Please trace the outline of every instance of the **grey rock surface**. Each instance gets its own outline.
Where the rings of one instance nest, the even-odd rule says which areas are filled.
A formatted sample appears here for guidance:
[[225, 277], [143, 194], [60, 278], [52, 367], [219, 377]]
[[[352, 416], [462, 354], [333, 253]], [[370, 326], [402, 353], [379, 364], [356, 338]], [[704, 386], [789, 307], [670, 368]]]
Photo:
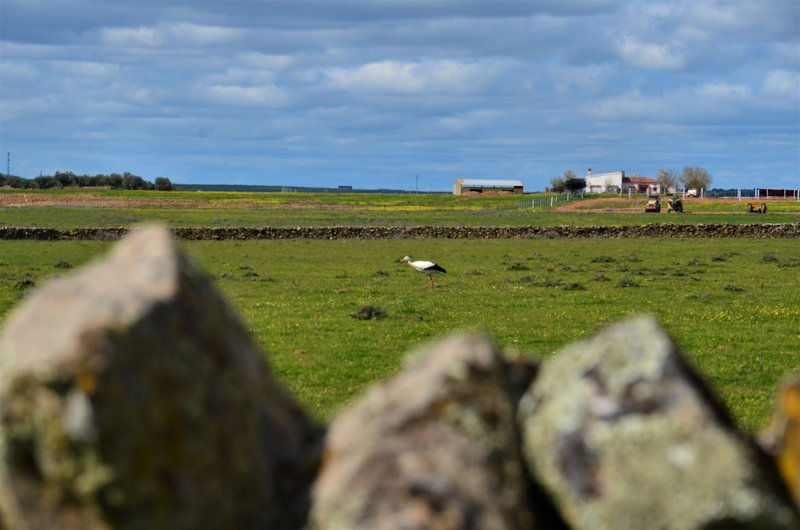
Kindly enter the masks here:
[[323, 469], [316, 484], [310, 529], [518, 529], [535, 527], [532, 502], [519, 452], [518, 435], [515, 428], [513, 390], [509, 371], [515, 368], [506, 362], [494, 344], [481, 336], [451, 336], [416, 354], [405, 369], [391, 380], [375, 387], [361, 400], [338, 416], [331, 426]]
[[543, 365], [536, 380], [520, 402], [519, 417], [522, 426], [524, 452], [534, 478], [548, 490], [567, 521], [575, 529], [689, 529], [726, 528], [779, 529], [800, 528], [800, 521], [773, 467], [751, 441], [738, 432], [706, 386], [685, 361], [675, 345], [651, 317], [641, 317], [609, 328], [590, 340], [571, 345]]
[[178, 249], [169, 229], [149, 227], [134, 231], [103, 260], [40, 288], [8, 317], [0, 339], [0, 511], [7, 526], [14, 528], [226, 529], [271, 528], [299, 528], [306, 520], [309, 485], [315, 470], [315, 446], [322, 433], [270, 374], [262, 355], [233, 310], [200, 269]]

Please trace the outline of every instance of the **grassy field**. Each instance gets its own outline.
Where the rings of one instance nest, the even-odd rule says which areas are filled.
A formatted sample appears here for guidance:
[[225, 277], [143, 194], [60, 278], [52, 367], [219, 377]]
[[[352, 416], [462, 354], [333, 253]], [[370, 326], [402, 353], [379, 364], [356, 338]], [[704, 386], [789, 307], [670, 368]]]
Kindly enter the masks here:
[[[800, 370], [800, 256], [797, 240], [690, 239], [565, 240], [529, 239], [525, 240], [446, 240], [190, 242], [182, 245], [208, 271], [241, 314], [278, 375], [319, 419], [327, 419], [368, 385], [398, 371], [406, 350], [456, 329], [489, 332], [504, 348], [546, 358], [568, 343], [586, 337], [605, 324], [642, 312], [655, 314], [701, 372], [711, 381], [745, 429], [757, 430], [768, 416], [777, 382], [789, 372]], [[0, 241], [0, 321], [31, 287], [51, 276], [65, 273], [106, 250], [110, 243], [81, 241], [59, 242]], [[424, 290], [426, 277], [397, 262], [405, 254], [438, 261], [449, 270], [436, 291]], [[367, 305], [386, 310], [385, 318], [364, 320], [353, 317]]]
[[[645, 198], [607, 198], [608, 204], [591, 200], [580, 200], [556, 207], [531, 207], [534, 200], [548, 204], [548, 196], [459, 197], [448, 194], [350, 194], [179, 192], [104, 190], [63, 190], [30, 192], [0, 189], [0, 226], [16, 226], [62, 228], [127, 226], [148, 221], [159, 221], [175, 227], [200, 226], [375, 226], [541, 226], [564, 225], [570, 226], [621, 225], [656, 223], [800, 223], [800, 200], [770, 200], [768, 215], [747, 214], [747, 200], [685, 200], [686, 214], [670, 214], [643, 214]], [[29, 200], [18, 206], [13, 199], [23, 197]]]

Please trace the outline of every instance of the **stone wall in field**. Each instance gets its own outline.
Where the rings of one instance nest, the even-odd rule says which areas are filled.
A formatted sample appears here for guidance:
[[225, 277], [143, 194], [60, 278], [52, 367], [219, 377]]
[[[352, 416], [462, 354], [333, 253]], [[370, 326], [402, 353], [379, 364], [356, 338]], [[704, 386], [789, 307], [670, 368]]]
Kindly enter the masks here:
[[[524, 226], [502, 227], [482, 227], [478, 226], [456, 227], [423, 226], [411, 227], [258, 227], [174, 228], [174, 235], [180, 240], [248, 240], [305, 239], [373, 239], [408, 238], [483, 239], [532, 238], [579, 238], [588, 237], [611, 238], [646, 237], [740, 237], [763, 238], [800, 238], [800, 223], [766, 224], [655, 224], [620, 226], [564, 226], [542, 227]], [[43, 228], [0, 227], [0, 240], [113, 240], [121, 238], [129, 231], [125, 228], [83, 228], [66, 230]]]
[[0, 335], [0, 528], [13, 529], [474, 529], [800, 528], [797, 504], [800, 445], [800, 382], [790, 383], [782, 394], [774, 425], [760, 444], [738, 429], [711, 390], [656, 321], [646, 315], [611, 327], [586, 341], [573, 344], [545, 362], [506, 353], [484, 335], [452, 335], [411, 354], [400, 373], [373, 388], [326, 426], [316, 424], [272, 373], [238, 317], [204, 273], [180, 249], [168, 230], [154, 227], [136, 231], [117, 245], [105, 259], [38, 289], [7, 317]]

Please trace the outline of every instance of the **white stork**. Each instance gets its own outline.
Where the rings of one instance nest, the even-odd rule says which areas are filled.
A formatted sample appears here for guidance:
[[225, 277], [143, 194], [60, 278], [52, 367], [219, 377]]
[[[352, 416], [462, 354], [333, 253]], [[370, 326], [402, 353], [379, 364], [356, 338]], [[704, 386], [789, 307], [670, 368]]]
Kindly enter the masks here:
[[400, 262], [403, 263], [407, 263], [414, 269], [427, 275], [430, 281], [431, 290], [435, 290], [435, 285], [434, 274], [442, 273], [446, 273], [445, 269], [434, 262], [422, 260], [412, 261], [409, 256], [405, 256]]

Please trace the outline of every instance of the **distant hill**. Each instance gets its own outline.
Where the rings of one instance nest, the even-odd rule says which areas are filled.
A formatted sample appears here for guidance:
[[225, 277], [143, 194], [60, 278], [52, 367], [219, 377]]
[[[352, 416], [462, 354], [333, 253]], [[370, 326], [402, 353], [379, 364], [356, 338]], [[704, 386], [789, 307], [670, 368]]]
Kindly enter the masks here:
[[395, 189], [361, 189], [290, 186], [237, 185], [231, 184], [179, 184], [173, 183], [173, 188], [177, 190], [192, 191], [220, 191], [243, 192], [283, 192], [312, 193], [366, 193], [389, 194], [409, 194], [432, 193], [445, 193], [440, 191], [434, 192], [419, 192]]

